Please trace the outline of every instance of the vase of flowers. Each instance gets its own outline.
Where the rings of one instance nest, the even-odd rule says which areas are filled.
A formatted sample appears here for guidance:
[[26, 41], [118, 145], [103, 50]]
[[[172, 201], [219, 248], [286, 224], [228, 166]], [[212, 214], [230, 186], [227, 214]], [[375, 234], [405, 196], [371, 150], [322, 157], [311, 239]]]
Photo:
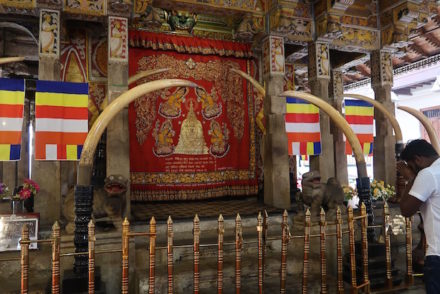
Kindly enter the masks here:
[[390, 185], [386, 185], [385, 186], [384, 181], [378, 181], [374, 179], [371, 184], [370, 188], [372, 200], [381, 200], [386, 201], [391, 198], [395, 196], [396, 192], [395, 191], [395, 187]]
[[357, 195], [357, 190], [352, 187], [347, 185], [343, 185], [342, 188], [343, 188], [344, 196], [344, 203], [348, 206], [346, 207], [351, 207], [354, 209], [358, 207], [359, 199]]
[[40, 188], [38, 184], [34, 181], [30, 179], [25, 179], [23, 185], [19, 187], [18, 192], [19, 198], [22, 200], [27, 212], [34, 212], [34, 196], [39, 192]]

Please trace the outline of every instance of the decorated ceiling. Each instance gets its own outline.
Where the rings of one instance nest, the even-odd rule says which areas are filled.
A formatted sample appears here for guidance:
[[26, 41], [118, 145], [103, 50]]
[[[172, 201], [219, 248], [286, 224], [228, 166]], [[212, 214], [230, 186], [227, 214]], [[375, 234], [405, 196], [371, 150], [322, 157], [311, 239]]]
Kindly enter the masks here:
[[[307, 90], [307, 43], [318, 40], [330, 43], [330, 57], [332, 68], [342, 69], [344, 76], [344, 83], [348, 85], [369, 78], [371, 73], [369, 53], [375, 50], [384, 49], [390, 52], [395, 70], [404, 66], [440, 54], [440, 7], [435, 0], [265, 0], [102, 0], [98, 1], [86, 0], [0, 0], [0, 12], [4, 21], [23, 25], [37, 40], [39, 8], [46, 8], [64, 11], [61, 19], [66, 20], [67, 26], [81, 22], [101, 23], [101, 28], [105, 26], [109, 15], [127, 17], [131, 28], [139, 30], [180, 34], [212, 39], [233, 40], [252, 43], [255, 53], [259, 53], [262, 38], [269, 33], [283, 37], [285, 41], [286, 60], [295, 70], [296, 87], [300, 90]], [[19, 44], [32, 43], [30, 33], [18, 33], [11, 28], [3, 26], [4, 33], [0, 39]]]

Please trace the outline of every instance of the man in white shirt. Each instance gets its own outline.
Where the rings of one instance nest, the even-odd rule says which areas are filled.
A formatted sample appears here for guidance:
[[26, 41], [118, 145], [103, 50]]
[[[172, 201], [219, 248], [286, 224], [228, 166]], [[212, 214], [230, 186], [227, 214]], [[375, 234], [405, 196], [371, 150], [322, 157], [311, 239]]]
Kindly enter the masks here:
[[440, 293], [440, 161], [439, 156], [431, 144], [424, 140], [415, 140], [408, 143], [401, 154], [401, 159], [405, 162], [398, 162], [397, 169], [407, 181], [407, 185], [401, 197], [400, 206], [401, 212], [403, 216], [408, 217], [412, 216], [420, 209], [422, 215], [428, 247], [425, 258], [424, 275], [426, 290], [428, 294], [435, 293]]

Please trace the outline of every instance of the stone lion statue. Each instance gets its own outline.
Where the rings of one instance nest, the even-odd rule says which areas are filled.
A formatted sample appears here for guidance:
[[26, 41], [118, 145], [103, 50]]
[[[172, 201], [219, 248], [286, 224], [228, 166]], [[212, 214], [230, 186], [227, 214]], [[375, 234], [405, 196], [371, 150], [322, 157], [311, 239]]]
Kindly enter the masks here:
[[304, 174], [302, 180], [302, 192], [298, 193], [297, 204], [301, 213], [303, 210], [304, 204], [310, 207], [312, 217], [313, 216], [319, 216], [321, 208], [322, 206], [326, 212], [327, 216], [336, 215], [336, 211], [337, 207], [343, 204], [344, 198], [344, 193], [340, 184], [336, 178], [329, 178], [327, 183], [320, 183], [321, 178], [319, 171], [311, 171]]
[[[93, 218], [96, 220], [108, 218], [117, 229], [121, 226], [122, 216], [125, 206], [125, 194], [127, 190], [127, 186], [128, 182], [126, 178], [121, 175], [111, 175], [104, 179], [104, 186], [94, 188], [93, 211]], [[67, 223], [65, 229], [68, 234], [73, 234], [75, 226], [74, 221], [75, 217], [74, 206], [74, 188], [71, 188], [65, 196], [64, 204], [62, 209], [63, 215]]]

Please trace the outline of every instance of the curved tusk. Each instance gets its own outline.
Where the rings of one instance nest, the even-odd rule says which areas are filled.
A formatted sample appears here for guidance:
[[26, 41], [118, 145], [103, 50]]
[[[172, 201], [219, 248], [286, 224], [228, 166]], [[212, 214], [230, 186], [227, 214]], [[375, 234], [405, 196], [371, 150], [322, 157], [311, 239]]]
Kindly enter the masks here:
[[128, 78], [128, 84], [129, 85], [141, 79], [149, 76], [152, 75], [168, 71], [170, 69], [168, 68], [165, 68], [161, 69], [157, 69], [142, 71]]
[[123, 93], [109, 104], [99, 116], [96, 120], [88, 134], [84, 143], [79, 164], [77, 179], [78, 185], [89, 185], [91, 173], [91, 168], [93, 165], [93, 160], [96, 147], [104, 131], [112, 119], [131, 102], [140, 97], [148, 93], [158, 90], [171, 87], [198, 87], [195, 83], [189, 81], [178, 79], [164, 79], [162, 80], [152, 81], [135, 87]]
[[342, 115], [334, 108], [323, 100], [313, 95], [301, 92], [293, 91], [286, 91], [279, 95], [299, 98], [309, 102], [313, 104], [324, 111], [344, 133], [351, 146], [354, 153], [357, 167], [358, 177], [361, 178], [368, 177], [365, 160], [361, 146], [359, 140], [356, 135]]
[[257, 81], [249, 75], [242, 71], [234, 68], [230, 68], [230, 70], [238, 74], [251, 83], [263, 96], [264, 97], [266, 96], [266, 92], [263, 86]]
[[396, 144], [403, 143], [403, 138], [401, 129], [399, 124], [397, 120], [393, 114], [389, 111], [379, 102], [373, 99], [363, 95], [356, 94], [344, 93], [343, 96], [345, 97], [349, 97], [361, 100], [367, 102], [371, 104], [380, 111], [387, 117], [391, 124], [394, 130], [396, 139]]
[[416, 109], [410, 107], [402, 106], [398, 106], [397, 108], [401, 110], [405, 111], [409, 113], [418, 119], [422, 124], [426, 130], [430, 139], [431, 143], [439, 155], [440, 153], [440, 145], [438, 137], [434, 128], [431, 122], [423, 113]]
[[5, 64], [15, 62], [19, 62], [25, 60], [25, 57], [4, 57], [0, 58], [0, 64]]

